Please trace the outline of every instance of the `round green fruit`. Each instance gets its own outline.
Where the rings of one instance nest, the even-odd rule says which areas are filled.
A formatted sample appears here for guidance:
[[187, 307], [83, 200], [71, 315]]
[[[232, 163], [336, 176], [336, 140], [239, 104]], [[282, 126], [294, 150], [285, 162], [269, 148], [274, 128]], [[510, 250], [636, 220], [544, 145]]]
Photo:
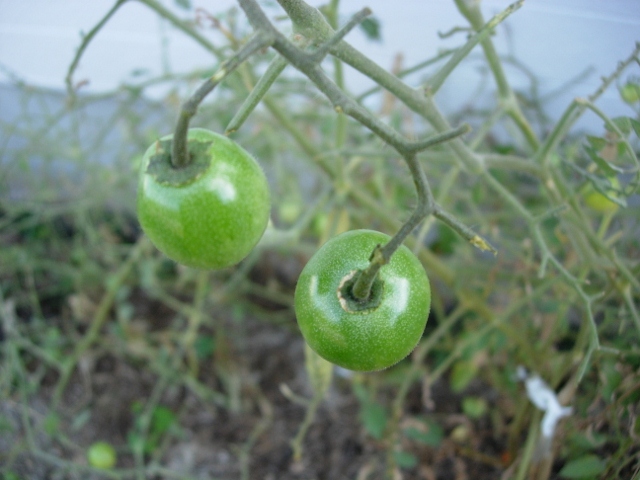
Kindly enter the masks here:
[[143, 230], [157, 248], [170, 258], [182, 264], [196, 268], [219, 269], [234, 265], [246, 257], [259, 241], [265, 230], [270, 216], [270, 196], [268, 182], [261, 168], [252, 156], [229, 138], [204, 129], [193, 128], [188, 131], [188, 148], [191, 160], [188, 166], [181, 168], [174, 168], [171, 163], [171, 135], [165, 136], [148, 148], [142, 160], [137, 193], [137, 214]]
[[307, 263], [300, 275], [295, 292], [295, 311], [298, 323], [303, 336], [310, 347], [323, 358], [339, 366], [355, 371], [376, 371], [392, 366], [407, 356], [415, 347], [423, 334], [430, 308], [431, 298], [429, 281], [422, 265], [408, 248], [401, 246], [392, 256], [388, 264], [381, 267], [372, 289], [372, 293], [368, 303], [360, 306], [350, 294], [348, 285], [352, 284], [356, 274], [369, 265], [369, 257], [376, 246], [387, 243], [391, 237], [379, 232], [368, 230], [353, 230], [334, 237], [323, 245]]
[[91, 445], [87, 453], [87, 458], [90, 465], [96, 468], [105, 469], [109, 469], [116, 465], [116, 452], [112, 445], [104, 441], [100, 441]]
[[608, 213], [617, 211], [619, 207], [617, 203], [607, 198], [607, 195], [612, 198], [618, 198], [618, 192], [620, 188], [620, 184], [617, 178], [612, 177], [609, 179], [611, 186], [606, 195], [598, 191], [590, 184], [585, 188], [584, 195], [584, 201], [587, 206], [596, 211], [602, 213]]

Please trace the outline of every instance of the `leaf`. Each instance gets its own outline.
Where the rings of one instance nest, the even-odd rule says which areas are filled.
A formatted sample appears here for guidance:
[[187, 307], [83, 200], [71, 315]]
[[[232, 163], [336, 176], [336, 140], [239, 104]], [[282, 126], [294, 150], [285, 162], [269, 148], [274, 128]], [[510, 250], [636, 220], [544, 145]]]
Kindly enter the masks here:
[[44, 423], [44, 430], [48, 435], [53, 436], [58, 432], [60, 425], [61, 421], [59, 416], [53, 413], [49, 413], [45, 418]]
[[618, 173], [622, 173], [624, 170], [608, 162], [598, 154], [598, 153], [594, 148], [585, 146], [585, 150], [589, 156], [603, 172], [607, 176], [614, 176]]
[[[611, 120], [621, 132], [625, 135], [629, 135], [631, 130], [631, 126], [630, 117], [621, 116], [620, 117], [616, 117]], [[605, 125], [605, 128], [610, 131], [613, 131], [609, 125]]]
[[380, 41], [381, 39], [381, 28], [380, 23], [378, 19], [373, 17], [367, 17], [360, 23], [360, 27], [365, 34], [365, 35], [369, 40]]
[[623, 375], [616, 368], [616, 362], [612, 361], [605, 361], [600, 368], [600, 374], [602, 386], [601, 387], [601, 394], [606, 401], [611, 402], [614, 398], [613, 396], [616, 390], [623, 380]]
[[400, 451], [395, 451], [394, 456], [396, 463], [402, 468], [410, 469], [415, 467], [418, 463], [418, 459], [412, 454], [408, 452]]
[[622, 157], [625, 153], [627, 150], [627, 143], [623, 141], [619, 141], [618, 143], [617, 141], [617, 147], [616, 156], [618, 157]]
[[193, 346], [196, 354], [197, 358], [201, 360], [210, 357], [215, 350], [215, 339], [210, 335], [201, 335], [196, 338]]
[[163, 406], [158, 406], [153, 410], [152, 417], [152, 429], [154, 433], [161, 434], [165, 433], [170, 427], [174, 422], [176, 418], [175, 414], [168, 408]]
[[469, 417], [475, 419], [482, 417], [487, 411], [488, 407], [487, 402], [483, 398], [479, 397], [470, 396], [463, 398], [462, 405], [463, 412]]
[[559, 472], [559, 476], [563, 478], [592, 478], [603, 472], [606, 467], [604, 460], [597, 456], [592, 454], [588, 454], [571, 461], [566, 464]]
[[458, 393], [465, 389], [473, 378], [476, 376], [478, 368], [474, 363], [468, 361], [460, 360], [453, 365], [450, 378], [450, 386], [454, 392]]
[[630, 122], [631, 126], [635, 133], [638, 138], [640, 138], [640, 122], [634, 119], [630, 118]]
[[127, 443], [129, 447], [133, 452], [138, 454], [144, 452], [145, 448], [145, 442], [143, 438], [140, 434], [136, 432], [130, 431], [127, 435]]
[[602, 150], [607, 144], [608, 143], [606, 139], [605, 138], [588, 135], [586, 137], [588, 141], [592, 148], [598, 151]]
[[371, 401], [362, 405], [360, 414], [361, 420], [365, 428], [369, 433], [372, 436], [377, 439], [382, 438], [387, 422], [387, 413], [384, 407], [378, 403]]
[[442, 427], [438, 424], [434, 422], [427, 422], [427, 430], [423, 431], [417, 428], [412, 427], [407, 429], [403, 432], [406, 437], [412, 440], [414, 440], [428, 446], [436, 447], [440, 445], [444, 437], [444, 432]]

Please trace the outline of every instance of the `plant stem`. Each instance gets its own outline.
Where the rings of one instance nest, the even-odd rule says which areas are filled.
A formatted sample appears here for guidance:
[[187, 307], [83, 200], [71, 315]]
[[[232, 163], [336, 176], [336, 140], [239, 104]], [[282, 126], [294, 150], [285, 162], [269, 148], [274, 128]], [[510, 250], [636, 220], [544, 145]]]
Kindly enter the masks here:
[[[342, 115], [338, 115], [335, 127], [335, 149], [338, 153], [342, 150], [346, 142], [348, 127], [347, 118]], [[331, 0], [330, 4], [327, 10], [327, 18], [331, 26], [334, 30], [338, 30], [339, 6], [340, 0]], [[340, 59], [333, 57], [334, 73], [334, 80], [339, 89], [344, 90], [344, 76], [343, 65]], [[345, 181], [345, 162], [342, 161], [339, 154], [336, 154], [336, 166], [339, 177], [338, 182], [343, 185]]]
[[[483, 49], [490, 68], [496, 81], [499, 97], [504, 106], [507, 113], [516, 124], [533, 150], [537, 149], [539, 145], [539, 141], [535, 133], [522, 112], [516, 97], [507, 80], [498, 54], [491, 39], [486, 35], [480, 42]], [[470, 2], [463, 0], [454, 0], [461, 14], [467, 19], [474, 29], [478, 32], [482, 30], [485, 23], [480, 9], [479, 2]], [[524, 2], [521, 0], [516, 4], [510, 6], [508, 10], [518, 7]]]
[[[417, 206], [409, 219], [405, 222], [397, 233], [383, 247], [377, 246], [372, 253], [369, 266], [360, 273], [352, 289], [353, 296], [360, 301], [369, 298], [371, 290], [380, 269], [383, 265], [387, 264], [395, 251], [399, 248], [410, 233], [432, 212], [441, 215], [446, 215], [444, 211], [435, 205], [432, 193], [424, 171], [414, 154], [408, 154], [403, 157], [410, 170], [416, 188], [417, 198]], [[460, 225], [460, 230], [466, 233], [471, 232], [473, 238], [480, 238], [477, 234], [457, 220], [456, 224]], [[454, 219], [452, 215], [446, 214], [448, 219]]]
[[[375, 249], [372, 254], [369, 267], [360, 273], [352, 289], [353, 296], [359, 301], [368, 299], [379, 270], [420, 222], [434, 210], [434, 204], [425, 173], [415, 156], [415, 152], [455, 139], [470, 130], [466, 124], [456, 129], [439, 128], [440, 135], [420, 141], [411, 141], [372, 115], [364, 108], [343, 92], [319, 67], [320, 56], [309, 55], [294, 46], [272, 26], [255, 0], [239, 0], [241, 5], [254, 29], [269, 32], [274, 38], [273, 47], [295, 67], [303, 73], [329, 98], [337, 112], [347, 114], [366, 127], [392, 147], [401, 155], [407, 164], [415, 183], [418, 200], [417, 207], [409, 219], [384, 247]], [[319, 11], [298, 0], [278, 0], [294, 20], [294, 28], [300, 31], [305, 31], [313, 24], [327, 32], [332, 32], [331, 27]], [[323, 36], [315, 37], [322, 46], [317, 50], [323, 50], [323, 46], [344, 45], [340, 39], [370, 12], [366, 9], [357, 14], [346, 26], [330, 37]], [[473, 235], [473, 240], [480, 239], [478, 235]], [[477, 157], [470, 161], [478, 164]], [[487, 244], [477, 241], [476, 246]], [[458, 227], [458, 221], [453, 228]], [[444, 216], [448, 219], [454, 217]]]
[[[487, 42], [492, 46], [489, 37], [497, 25], [504, 21], [510, 15], [521, 7], [525, 0], [519, 0], [497, 15], [483, 25], [483, 21], [481, 17], [474, 27], [477, 31], [461, 48], [457, 49], [453, 55], [441, 69], [425, 84], [424, 88], [427, 93], [432, 96], [437, 92], [449, 75], [479, 42], [484, 46]], [[505, 88], [509, 90], [508, 82], [504, 79]], [[497, 59], [498, 68], [501, 70], [499, 59]], [[504, 78], [503, 72], [501, 78]]]
[[117, 11], [127, 0], [118, 0], [102, 19], [85, 35], [83, 37], [82, 42], [77, 51], [69, 67], [65, 80], [68, 92], [73, 99], [75, 93], [72, 81], [72, 77], [83, 54], [91, 41], [95, 36]]
[[75, 367], [85, 352], [97, 339], [101, 329], [109, 317], [109, 313], [116, 299], [117, 293], [133, 269], [142, 252], [145, 242], [141, 240], [130, 251], [129, 256], [107, 284], [107, 289], [102, 298], [97, 308], [90, 326], [84, 336], [75, 346], [73, 353], [66, 360], [64, 364], [51, 401], [52, 410], [56, 410], [65, 388], [72, 374]]
[[176, 168], [184, 167], [189, 164], [190, 160], [188, 151], [187, 136], [190, 120], [196, 114], [198, 106], [204, 99], [226, 76], [237, 68], [253, 54], [259, 50], [268, 46], [273, 42], [273, 38], [269, 35], [263, 32], [259, 32], [253, 38], [231, 57], [222, 63], [216, 73], [205, 81], [192, 96], [192, 97], [183, 104], [175, 129], [172, 144], [172, 153], [171, 157], [172, 165]]
[[[264, 73], [255, 85], [225, 129], [227, 134], [237, 131], [249, 115], [264, 98], [270, 87], [286, 67], [288, 63], [284, 57], [276, 56], [271, 62]], [[310, 41], [300, 35], [295, 35], [292, 42], [301, 48], [306, 48]]]

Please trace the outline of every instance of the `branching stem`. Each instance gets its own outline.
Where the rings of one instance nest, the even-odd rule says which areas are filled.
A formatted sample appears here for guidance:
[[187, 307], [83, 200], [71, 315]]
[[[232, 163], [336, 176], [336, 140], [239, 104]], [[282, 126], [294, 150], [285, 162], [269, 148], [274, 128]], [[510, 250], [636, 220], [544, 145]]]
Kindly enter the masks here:
[[[296, 68], [306, 75], [331, 102], [338, 113], [343, 113], [353, 118], [370, 130], [398, 152], [406, 162], [415, 183], [417, 195], [417, 207], [409, 219], [386, 245], [375, 249], [370, 258], [370, 265], [360, 273], [352, 289], [353, 296], [358, 300], [367, 301], [380, 268], [388, 262], [392, 255], [420, 222], [434, 210], [434, 203], [426, 175], [415, 155], [418, 152], [442, 143], [455, 139], [471, 130], [466, 123], [455, 129], [445, 128], [439, 134], [433, 137], [417, 141], [408, 140], [395, 130], [378, 119], [347, 95], [323, 72], [319, 65], [324, 55], [309, 54], [299, 49], [275, 29], [254, 0], [238, 0], [255, 30], [269, 32], [274, 38], [273, 47]], [[292, 11], [298, 12], [293, 27], [299, 31], [304, 31], [311, 25], [332, 30], [322, 15], [304, 2], [293, 0], [279, 0], [291, 16]], [[365, 9], [354, 17], [346, 26], [327, 38], [323, 37], [318, 51], [328, 51], [333, 45], [338, 45], [344, 34], [370, 13]], [[481, 248], [487, 244], [476, 240], [475, 245]], [[447, 219], [454, 218], [450, 215], [443, 215]], [[481, 238], [474, 233], [473, 238]], [[455, 225], [462, 225], [456, 221]]]

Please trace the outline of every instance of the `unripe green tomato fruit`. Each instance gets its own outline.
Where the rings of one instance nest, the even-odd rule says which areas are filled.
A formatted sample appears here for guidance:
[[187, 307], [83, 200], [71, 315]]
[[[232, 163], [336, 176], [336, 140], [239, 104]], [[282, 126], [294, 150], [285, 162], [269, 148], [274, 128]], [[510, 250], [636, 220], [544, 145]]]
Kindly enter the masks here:
[[116, 465], [116, 452], [112, 445], [104, 441], [100, 441], [91, 445], [87, 453], [87, 458], [91, 466], [102, 469], [109, 469]]
[[268, 182], [261, 168], [252, 156], [229, 138], [204, 129], [193, 128], [188, 131], [189, 151], [193, 158], [192, 165], [186, 168], [173, 168], [170, 163], [171, 141], [173, 135], [167, 135], [149, 147], [142, 160], [137, 193], [137, 214], [143, 230], [157, 248], [170, 258], [182, 264], [196, 268], [219, 269], [234, 265], [246, 257], [262, 237], [269, 220], [270, 208], [270, 196]]
[[[605, 196], [605, 195], [596, 190], [590, 183], [585, 190], [584, 197], [584, 201], [586, 205], [597, 212], [604, 213], [614, 212], [618, 210], [619, 205]], [[613, 177], [610, 180], [612, 189], [607, 193], [613, 198], [617, 198], [617, 191], [620, 187], [620, 184], [617, 178]]]
[[430, 284], [422, 264], [408, 248], [401, 246], [392, 256], [388, 264], [382, 266], [372, 290], [376, 299], [368, 308], [357, 310], [349, 306], [350, 302], [345, 298], [344, 285], [358, 271], [366, 268], [369, 264], [369, 258], [376, 245], [388, 243], [390, 237], [372, 230], [353, 230], [334, 237], [323, 245], [308, 262], [301, 273], [295, 291], [295, 311], [298, 323], [303, 336], [310, 347], [323, 358], [339, 366], [356, 371], [373, 371], [390, 367], [404, 358], [415, 348], [423, 333], [427, 321], [431, 303]]

